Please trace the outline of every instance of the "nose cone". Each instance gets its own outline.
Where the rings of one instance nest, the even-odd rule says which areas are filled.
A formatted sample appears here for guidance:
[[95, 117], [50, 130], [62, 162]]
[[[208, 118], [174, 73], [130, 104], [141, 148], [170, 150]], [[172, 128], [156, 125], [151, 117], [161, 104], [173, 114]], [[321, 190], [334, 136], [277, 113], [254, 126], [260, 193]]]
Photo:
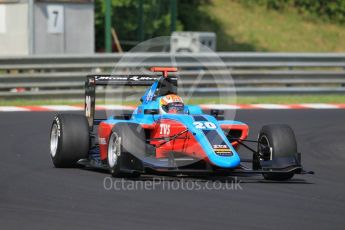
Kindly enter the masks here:
[[240, 159], [238, 155], [235, 151], [232, 151], [232, 156], [223, 156], [217, 155], [213, 150], [212, 152], [207, 154], [209, 159], [211, 163], [219, 167], [224, 168], [234, 168], [238, 167], [240, 163]]
[[213, 129], [211, 130], [197, 130], [195, 133], [199, 143], [202, 147], [211, 163], [219, 167], [226, 168], [236, 168], [240, 163], [240, 159], [236, 151], [228, 140], [224, 134], [221, 129]]
[[239, 166], [240, 162], [239, 156], [225, 135], [218, 122], [214, 117], [207, 115], [195, 115], [193, 116], [178, 116], [177, 119], [180, 119], [182, 123], [186, 125], [189, 131], [193, 133], [198, 143], [205, 152], [206, 156], [213, 165], [223, 168], [235, 168]]

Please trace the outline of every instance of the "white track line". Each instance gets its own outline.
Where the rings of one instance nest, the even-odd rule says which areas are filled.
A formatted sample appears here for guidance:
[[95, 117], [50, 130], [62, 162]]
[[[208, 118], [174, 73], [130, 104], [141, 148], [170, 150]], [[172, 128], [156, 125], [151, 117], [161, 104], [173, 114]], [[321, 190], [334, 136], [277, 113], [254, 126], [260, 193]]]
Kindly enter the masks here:
[[47, 106], [38, 106], [52, 111], [78, 111], [83, 109], [81, 107], [73, 106], [56, 105], [51, 105]]
[[302, 106], [306, 108], [317, 109], [335, 109], [340, 108], [336, 105], [328, 104], [318, 103], [315, 103], [311, 104], [301, 104]]
[[206, 109], [240, 109], [241, 107], [237, 105], [227, 104], [204, 104], [200, 105], [201, 108]]
[[6, 112], [21, 111], [32, 111], [29, 109], [16, 106], [0, 106], [0, 111], [2, 112]]
[[287, 105], [275, 104], [252, 104], [253, 107], [261, 109], [289, 109], [291, 108]]
[[100, 110], [134, 110], [135, 108], [135, 106], [131, 106], [115, 105], [99, 105], [95, 107], [97, 108], [95, 109]]

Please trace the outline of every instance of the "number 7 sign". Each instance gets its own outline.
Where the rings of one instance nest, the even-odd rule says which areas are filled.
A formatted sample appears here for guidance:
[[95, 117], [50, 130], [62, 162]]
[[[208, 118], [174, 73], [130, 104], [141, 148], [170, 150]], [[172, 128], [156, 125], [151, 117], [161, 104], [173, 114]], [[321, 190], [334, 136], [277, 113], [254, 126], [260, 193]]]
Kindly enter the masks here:
[[60, 33], [64, 33], [64, 9], [62, 5], [47, 5], [47, 17], [48, 15], [47, 22], [48, 27], [47, 29], [48, 33], [58, 34]]

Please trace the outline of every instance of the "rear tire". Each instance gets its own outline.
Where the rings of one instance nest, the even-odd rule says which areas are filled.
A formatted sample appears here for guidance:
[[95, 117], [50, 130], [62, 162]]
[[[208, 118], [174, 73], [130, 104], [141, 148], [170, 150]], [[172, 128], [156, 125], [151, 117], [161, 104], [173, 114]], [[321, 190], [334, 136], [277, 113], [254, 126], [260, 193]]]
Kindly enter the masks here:
[[88, 154], [89, 146], [89, 128], [88, 123], [85, 116], [81, 115], [73, 114], [59, 114], [54, 118], [51, 129], [50, 142], [50, 150], [51, 158], [55, 167], [60, 168], [73, 167], [77, 167], [77, 161], [84, 158], [87, 158]]
[[[258, 141], [260, 142], [258, 145], [258, 151], [263, 154], [263, 160], [272, 160], [276, 158], [283, 157], [293, 157], [297, 152], [297, 145], [295, 135], [292, 129], [287, 125], [282, 125], [276, 124], [278, 125], [267, 125], [263, 126], [260, 132]], [[294, 172], [290, 172], [288, 173], [264, 173], [263, 176], [266, 180], [275, 180], [282, 181], [291, 179], [294, 176]]]

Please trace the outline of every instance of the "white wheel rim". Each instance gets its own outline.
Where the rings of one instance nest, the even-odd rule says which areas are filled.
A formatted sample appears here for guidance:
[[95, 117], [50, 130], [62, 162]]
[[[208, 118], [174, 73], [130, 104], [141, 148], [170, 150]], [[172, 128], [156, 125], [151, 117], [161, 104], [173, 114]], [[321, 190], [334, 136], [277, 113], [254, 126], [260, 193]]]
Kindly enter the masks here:
[[112, 133], [112, 134], [109, 140], [108, 151], [108, 163], [111, 168], [115, 166], [117, 163], [120, 152], [119, 150], [120, 146], [120, 142], [121, 140], [116, 133]]
[[270, 160], [272, 160], [273, 159], [272, 154], [272, 150], [273, 150], [268, 139], [264, 134], [262, 137], [261, 135], [260, 142], [262, 139], [266, 139], [265, 140], [267, 143], [270, 150]]
[[58, 143], [58, 128], [57, 124], [53, 124], [52, 130], [51, 131], [50, 148], [50, 152], [53, 158], [54, 157], [55, 157], [57, 151]]

